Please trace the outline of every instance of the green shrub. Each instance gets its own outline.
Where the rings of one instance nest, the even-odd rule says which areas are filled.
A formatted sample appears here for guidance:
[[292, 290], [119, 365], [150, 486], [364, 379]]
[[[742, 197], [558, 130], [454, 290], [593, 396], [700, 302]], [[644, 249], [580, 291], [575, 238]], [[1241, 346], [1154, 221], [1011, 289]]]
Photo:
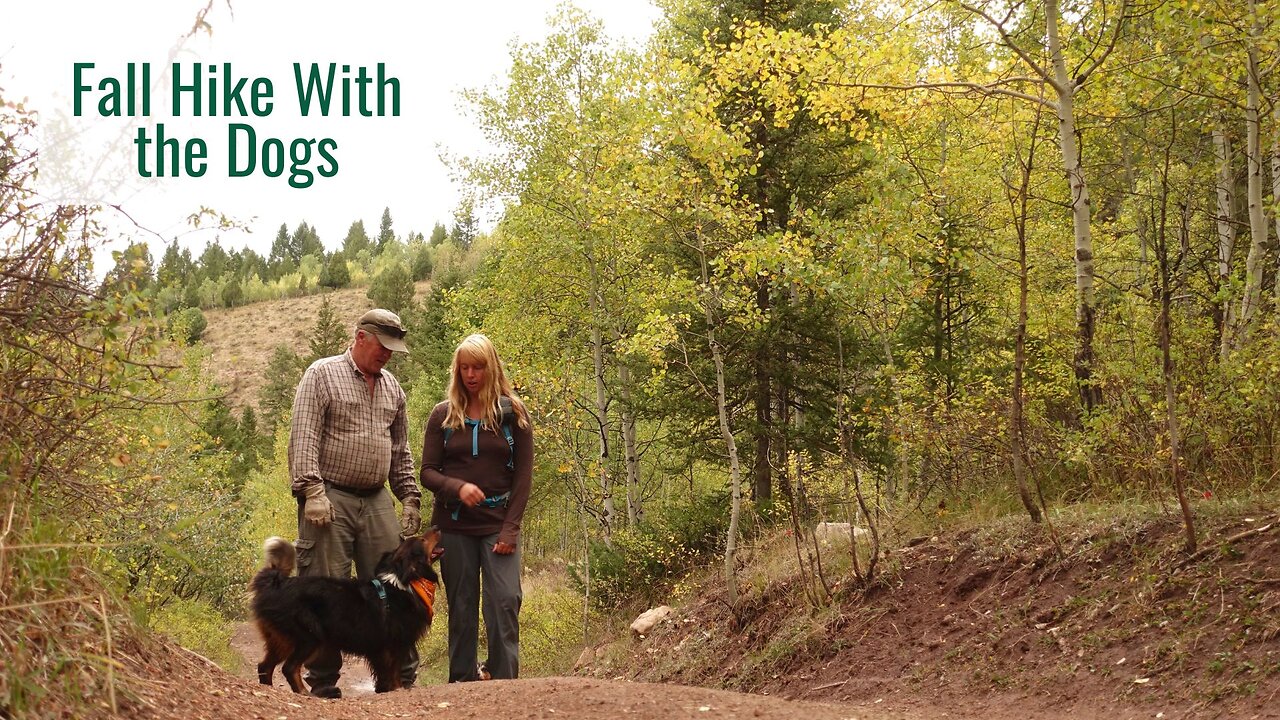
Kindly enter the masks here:
[[231, 646], [231, 627], [225, 617], [209, 603], [196, 599], [175, 598], [151, 613], [149, 622], [153, 628], [164, 633], [181, 645], [213, 661], [225, 670], [233, 672], [239, 669], [242, 660], [237, 652]]
[[221, 300], [223, 306], [229, 308], [239, 306], [243, 301], [243, 291], [239, 281], [233, 278], [224, 286], [221, 292]]
[[167, 330], [174, 339], [180, 343], [190, 345], [200, 340], [207, 327], [207, 320], [199, 307], [187, 307], [168, 315]]
[[413, 281], [421, 281], [430, 278], [433, 270], [433, 255], [432, 251], [429, 247], [423, 246], [418, 248], [413, 257], [411, 272]]
[[[590, 592], [592, 600], [598, 607], [617, 607], [637, 599], [647, 603], [667, 593], [669, 586], [721, 551], [727, 530], [729, 510], [727, 495], [723, 490], [660, 510], [652, 515], [650, 523], [638, 529], [621, 530], [613, 534], [611, 545], [592, 539], [588, 549]], [[570, 565], [570, 578], [579, 592], [587, 592], [588, 569], [580, 564]]]

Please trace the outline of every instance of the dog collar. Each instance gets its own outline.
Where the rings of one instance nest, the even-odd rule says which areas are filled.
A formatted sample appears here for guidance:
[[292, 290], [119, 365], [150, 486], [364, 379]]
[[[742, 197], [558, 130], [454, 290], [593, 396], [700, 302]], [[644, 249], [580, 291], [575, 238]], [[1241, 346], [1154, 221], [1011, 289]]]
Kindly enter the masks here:
[[385, 609], [388, 605], [386, 592], [382, 582], [379, 579], [375, 578], [371, 581]]

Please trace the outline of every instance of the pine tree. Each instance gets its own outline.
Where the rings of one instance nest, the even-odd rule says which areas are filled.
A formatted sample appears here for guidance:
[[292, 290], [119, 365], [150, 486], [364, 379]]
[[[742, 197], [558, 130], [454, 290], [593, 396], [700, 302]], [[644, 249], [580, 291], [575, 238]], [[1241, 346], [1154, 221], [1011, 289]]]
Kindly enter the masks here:
[[215, 242], [208, 242], [198, 261], [205, 277], [217, 280], [228, 270], [229, 258], [225, 250]]
[[287, 224], [282, 223], [273, 242], [271, 251], [267, 261], [267, 273], [268, 277], [263, 279], [276, 280], [287, 272], [286, 267], [291, 261], [290, 246], [290, 239]]
[[167, 246], [156, 274], [157, 283], [166, 287], [180, 287], [188, 280], [193, 269], [193, 265], [189, 250], [179, 250], [176, 240]]
[[308, 341], [311, 354], [307, 361], [309, 363], [321, 358], [336, 355], [342, 352], [350, 342], [350, 334], [338, 318], [332, 304], [327, 295], [322, 298], [316, 322], [312, 327]]
[[293, 261], [298, 264], [305, 255], [312, 255], [318, 257], [322, 257], [324, 253], [324, 247], [314, 228], [302, 221], [291, 236], [290, 245]]
[[199, 291], [200, 284], [199, 280], [193, 277], [184, 288], [182, 303], [183, 307], [199, 309], [202, 305], [201, 298]]
[[421, 246], [414, 255], [411, 274], [412, 278], [415, 282], [428, 279], [430, 277], [433, 267], [432, 251], [429, 247]]
[[334, 253], [324, 265], [317, 283], [323, 287], [338, 289], [348, 286], [351, 280], [350, 273], [346, 264], [345, 253]]
[[378, 307], [387, 309], [398, 314], [410, 306], [413, 300], [414, 288], [408, 272], [400, 263], [396, 263], [381, 272], [374, 280], [367, 291], [367, 295]]
[[245, 406], [242, 411], [239, 426], [239, 432], [243, 442], [244, 461], [246, 472], [260, 468], [260, 459], [268, 448], [269, 438], [259, 433], [256, 413], [251, 406]]
[[357, 220], [352, 223], [344, 240], [342, 252], [346, 257], [355, 260], [358, 254], [368, 248], [370, 244], [364, 225], [363, 220]]
[[395, 240], [395, 235], [392, 226], [392, 219], [388, 206], [382, 214], [378, 239], [378, 250], [380, 251], [387, 246], [387, 244]]
[[269, 434], [273, 435], [276, 425], [283, 416], [291, 410], [295, 390], [306, 364], [302, 359], [287, 346], [282, 344], [276, 346], [265, 370], [267, 383], [259, 393], [259, 407], [264, 425]]
[[441, 245], [448, 237], [448, 232], [445, 226], [440, 223], [436, 223], [432, 231], [429, 241], [429, 245], [433, 247]]
[[221, 298], [223, 306], [229, 308], [239, 306], [243, 301], [243, 291], [239, 280], [234, 278], [225, 285], [221, 294]]

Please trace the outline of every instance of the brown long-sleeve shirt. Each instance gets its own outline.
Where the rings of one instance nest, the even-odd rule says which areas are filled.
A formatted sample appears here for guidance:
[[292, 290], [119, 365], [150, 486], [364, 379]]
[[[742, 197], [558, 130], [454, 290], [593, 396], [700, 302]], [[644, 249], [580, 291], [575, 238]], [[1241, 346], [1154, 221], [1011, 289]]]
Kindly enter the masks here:
[[[431, 522], [444, 531], [467, 535], [499, 534], [498, 541], [517, 545], [522, 521], [531, 490], [533, 455], [533, 428], [523, 428], [513, 419], [508, 423], [515, 443], [512, 449], [500, 429], [461, 427], [453, 430], [446, 445], [444, 438], [443, 422], [448, 412], [448, 402], [442, 402], [434, 408], [428, 419], [425, 432], [421, 476], [422, 485], [435, 494], [435, 501]], [[511, 493], [506, 507], [459, 507], [459, 492], [466, 482], [475, 483], [489, 498]], [[458, 520], [451, 518], [457, 508]], [[506, 467], [510, 459], [513, 468]]]
[[421, 492], [414, 480], [413, 460], [407, 446], [406, 395], [396, 379], [386, 370], [376, 375], [373, 393], [348, 351], [342, 355], [319, 359], [306, 370], [295, 394], [288, 453], [292, 492], [300, 496], [306, 486], [326, 481], [351, 488], [374, 488], [388, 482], [395, 496], [403, 502], [419, 504]]

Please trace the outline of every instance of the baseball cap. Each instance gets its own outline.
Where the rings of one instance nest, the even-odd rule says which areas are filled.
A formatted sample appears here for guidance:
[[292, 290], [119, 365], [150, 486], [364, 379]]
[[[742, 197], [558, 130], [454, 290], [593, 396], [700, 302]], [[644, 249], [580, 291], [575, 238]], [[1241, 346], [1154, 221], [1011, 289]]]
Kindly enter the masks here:
[[408, 348], [403, 339], [406, 333], [399, 316], [385, 309], [375, 309], [367, 312], [359, 318], [356, 325], [357, 329], [365, 331], [375, 336], [383, 347], [394, 352], [408, 352]]

